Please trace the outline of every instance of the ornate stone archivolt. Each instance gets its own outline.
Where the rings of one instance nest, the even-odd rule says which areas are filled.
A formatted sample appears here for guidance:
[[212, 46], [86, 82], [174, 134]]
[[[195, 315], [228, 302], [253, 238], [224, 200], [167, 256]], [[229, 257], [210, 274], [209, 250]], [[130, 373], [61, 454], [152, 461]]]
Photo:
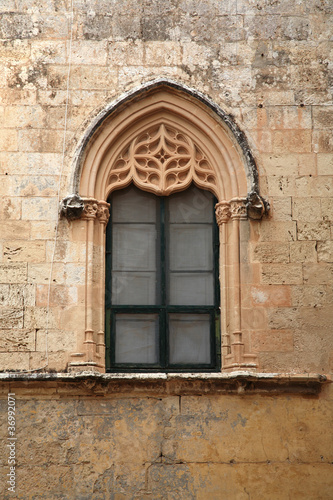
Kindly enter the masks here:
[[194, 141], [184, 133], [170, 126], [160, 123], [141, 132], [138, 136], [125, 146], [111, 167], [108, 179], [108, 191], [126, 186], [133, 180], [136, 185], [145, 190], [161, 195], [168, 195], [173, 192], [185, 189], [193, 181], [198, 185], [215, 192], [217, 188], [217, 182], [215, 173], [209, 161], [204, 153]]
[[79, 156], [82, 162], [76, 169], [73, 190], [79, 193], [65, 198], [61, 206], [61, 214], [69, 220], [82, 219], [85, 227], [86, 258], [85, 301], [85, 331], [78, 333], [78, 352], [71, 355], [70, 369], [105, 371], [104, 317], [105, 261], [105, 227], [109, 217], [109, 206], [106, 200], [112, 191], [127, 187], [132, 181], [140, 189], [164, 196], [184, 190], [193, 182], [199, 187], [211, 191], [217, 197], [216, 218], [219, 226], [220, 242], [221, 325], [223, 370], [237, 370], [248, 367], [256, 368], [256, 357], [246, 351], [242, 335], [240, 245], [241, 228], [247, 218], [260, 219], [269, 208], [268, 204], [259, 196], [256, 172], [248, 170], [256, 165], [249, 164], [249, 154], [240, 147], [239, 134], [234, 134], [221, 121], [223, 114], [213, 115], [211, 107], [206, 106], [199, 100], [185, 95], [180, 91], [162, 85], [144, 93], [142, 98], [134, 100], [105, 117], [91, 134]]

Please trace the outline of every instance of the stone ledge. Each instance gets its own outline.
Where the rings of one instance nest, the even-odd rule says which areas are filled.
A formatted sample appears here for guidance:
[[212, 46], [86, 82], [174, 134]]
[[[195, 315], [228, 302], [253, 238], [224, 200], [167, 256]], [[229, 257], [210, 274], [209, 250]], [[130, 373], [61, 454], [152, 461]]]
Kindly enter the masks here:
[[72, 396], [76, 395], [91, 396], [97, 395], [108, 396], [115, 394], [133, 394], [146, 396], [157, 395], [180, 395], [219, 394], [236, 394], [240, 395], [253, 394], [264, 394], [268, 395], [285, 394], [315, 395], [319, 394], [323, 386], [332, 382], [330, 376], [317, 374], [260, 373], [255, 373], [248, 371], [240, 371], [229, 373], [112, 373], [104, 374], [88, 372], [72, 373], [41, 373], [7, 372], [0, 373], [0, 385], [2, 389], [10, 383], [12, 390], [21, 388], [25, 392], [33, 393], [38, 386], [38, 393], [51, 391], [55, 394]]

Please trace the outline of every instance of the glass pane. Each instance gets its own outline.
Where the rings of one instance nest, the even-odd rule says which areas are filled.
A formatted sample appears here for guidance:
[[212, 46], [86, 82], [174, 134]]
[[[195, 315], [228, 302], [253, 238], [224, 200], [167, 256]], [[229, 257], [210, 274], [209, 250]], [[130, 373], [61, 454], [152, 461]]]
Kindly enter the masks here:
[[169, 200], [169, 217], [170, 223], [175, 223], [208, 222], [213, 222], [213, 194], [207, 191], [199, 189], [192, 185], [188, 190], [172, 195]]
[[196, 225], [192, 224], [185, 225], [181, 224], [170, 225], [170, 245], [169, 249], [170, 255], [170, 267], [171, 271], [187, 271], [202, 270], [209, 271], [213, 269], [213, 249], [212, 226], [205, 224], [200, 224]]
[[169, 314], [169, 359], [171, 364], [209, 364], [211, 360], [210, 347], [210, 318], [208, 314]]
[[214, 305], [214, 283], [213, 274], [203, 273], [170, 273], [170, 280], [169, 284], [170, 294], [170, 304], [173, 305]]
[[112, 303], [115, 305], [151, 305], [156, 304], [156, 273], [152, 272], [118, 272], [114, 271], [112, 274]]
[[136, 271], [155, 271], [156, 267], [156, 230], [155, 225], [141, 224], [125, 224], [127, 225], [114, 224], [113, 228], [112, 261], [112, 266], [113, 270]]
[[156, 219], [156, 208], [157, 200], [155, 196], [151, 194], [140, 190], [133, 186], [125, 190], [115, 191], [112, 196], [111, 206], [112, 220], [114, 224], [116, 222], [133, 223], [139, 222], [144, 223], [155, 223]]
[[121, 363], [150, 364], [158, 362], [158, 314], [116, 314], [115, 363]]

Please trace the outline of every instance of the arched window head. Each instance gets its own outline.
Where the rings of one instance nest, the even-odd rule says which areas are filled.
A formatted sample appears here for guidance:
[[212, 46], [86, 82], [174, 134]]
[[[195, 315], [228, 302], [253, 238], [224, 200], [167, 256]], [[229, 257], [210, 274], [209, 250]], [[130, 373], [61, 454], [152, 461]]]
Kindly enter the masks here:
[[[76, 156], [77, 160], [71, 182], [75, 195], [64, 199], [61, 212], [69, 219], [81, 218], [86, 224], [86, 256], [85, 333], [78, 336], [78, 351], [70, 366], [89, 366], [103, 372], [105, 368], [105, 324], [107, 328], [107, 367], [113, 369], [137, 365], [166, 370], [188, 368], [216, 369], [219, 365], [217, 353], [222, 352], [222, 369], [238, 369], [245, 366], [255, 367], [255, 356], [247, 353], [242, 340], [240, 264], [240, 223], [249, 217], [260, 218], [267, 207], [258, 193], [258, 178], [254, 162], [243, 134], [226, 114], [201, 94], [171, 82], [157, 81], [123, 97], [98, 116], [87, 132]], [[201, 220], [206, 214], [204, 207], [186, 221], [186, 208], [188, 201], [200, 193], [208, 193], [211, 218], [214, 196], [216, 200], [216, 220], [219, 227], [219, 270], [213, 256], [215, 247], [213, 220]], [[216, 345], [216, 316], [220, 308], [222, 345]], [[108, 227], [107, 268], [105, 272], [105, 230], [111, 205], [111, 221]], [[179, 211], [183, 208], [182, 222], [173, 221], [175, 206]], [[107, 286], [105, 323], [105, 274]]]

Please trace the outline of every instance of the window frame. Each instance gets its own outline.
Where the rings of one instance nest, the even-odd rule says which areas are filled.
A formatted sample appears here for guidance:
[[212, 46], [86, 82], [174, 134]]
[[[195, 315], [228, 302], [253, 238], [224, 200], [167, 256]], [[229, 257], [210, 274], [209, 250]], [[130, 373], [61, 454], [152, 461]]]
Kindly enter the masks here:
[[[112, 305], [110, 288], [112, 270], [112, 192], [108, 199], [111, 214], [106, 228], [105, 283], [105, 330], [106, 372], [217, 372], [221, 370], [221, 343], [220, 320], [220, 297], [219, 272], [219, 229], [216, 221], [214, 208], [217, 201], [212, 192], [212, 235], [213, 257], [214, 305], [203, 306], [199, 305], [169, 305], [167, 298], [167, 283], [169, 270], [167, 251], [167, 232], [169, 228], [169, 223], [166, 215], [169, 196], [157, 196], [152, 193], [148, 193], [152, 196], [156, 196], [157, 202], [157, 234], [158, 239], [157, 248], [159, 247], [161, 260], [159, 272], [160, 274], [161, 294], [160, 304], [152, 305]], [[156, 313], [158, 317], [159, 332], [157, 349], [159, 361], [153, 364], [129, 363], [116, 363], [115, 358], [115, 320], [116, 314], [149, 314]], [[177, 314], [205, 314], [210, 316], [210, 363], [192, 363], [170, 364], [169, 359], [169, 349], [170, 339], [168, 323], [168, 315]], [[206, 191], [196, 186], [191, 185], [200, 191]], [[133, 187], [132, 183], [127, 189]]]

